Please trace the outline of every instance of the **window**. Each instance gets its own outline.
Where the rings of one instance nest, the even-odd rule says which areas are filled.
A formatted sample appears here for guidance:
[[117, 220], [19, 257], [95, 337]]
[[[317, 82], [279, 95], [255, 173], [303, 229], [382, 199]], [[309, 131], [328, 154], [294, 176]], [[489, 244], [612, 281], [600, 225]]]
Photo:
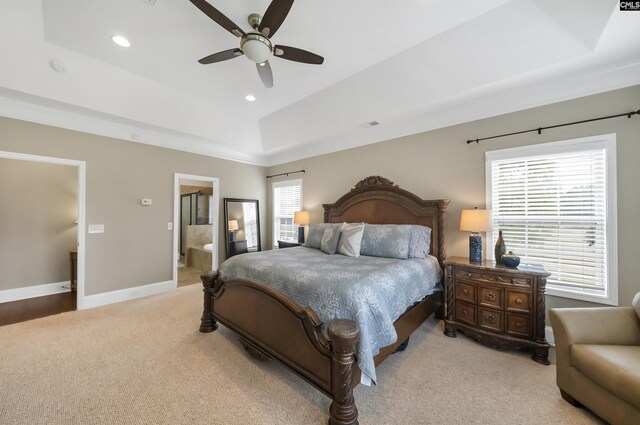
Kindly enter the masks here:
[[[607, 304], [617, 305], [617, 271], [615, 134], [524, 147], [486, 152], [487, 207], [492, 210], [492, 240], [494, 245], [501, 229], [507, 248], [522, 257], [522, 263], [543, 264], [551, 274], [547, 282], [547, 294]], [[494, 255], [490, 248], [489, 257]]]
[[302, 180], [293, 180], [273, 183], [273, 245], [277, 247], [277, 240], [288, 241], [297, 241], [297, 227], [293, 222], [294, 216], [294, 212], [301, 210], [302, 188]]

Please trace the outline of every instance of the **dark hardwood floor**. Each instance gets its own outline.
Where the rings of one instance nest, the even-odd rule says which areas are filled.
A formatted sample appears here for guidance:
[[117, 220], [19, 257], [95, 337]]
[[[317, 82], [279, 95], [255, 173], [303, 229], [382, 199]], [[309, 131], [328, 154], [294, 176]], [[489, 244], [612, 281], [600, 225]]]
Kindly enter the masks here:
[[65, 293], [46, 296], [4, 303], [0, 303], [0, 326], [16, 323], [66, 312], [76, 310], [76, 292]]

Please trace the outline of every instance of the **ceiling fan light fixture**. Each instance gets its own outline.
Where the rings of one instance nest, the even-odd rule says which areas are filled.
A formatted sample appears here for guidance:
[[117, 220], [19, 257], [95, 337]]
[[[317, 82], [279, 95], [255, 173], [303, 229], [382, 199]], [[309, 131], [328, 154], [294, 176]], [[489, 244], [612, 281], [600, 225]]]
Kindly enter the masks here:
[[242, 39], [240, 48], [247, 57], [254, 62], [260, 64], [264, 63], [268, 59], [272, 52], [272, 46], [269, 39], [257, 33], [250, 33], [245, 35]]

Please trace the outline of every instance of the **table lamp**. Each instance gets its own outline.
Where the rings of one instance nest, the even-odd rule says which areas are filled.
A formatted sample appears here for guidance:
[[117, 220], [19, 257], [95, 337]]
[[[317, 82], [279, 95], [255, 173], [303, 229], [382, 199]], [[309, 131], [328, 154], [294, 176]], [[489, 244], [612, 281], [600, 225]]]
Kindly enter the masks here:
[[469, 260], [472, 262], [482, 262], [482, 257], [483, 250], [482, 237], [479, 232], [485, 232], [491, 230], [491, 225], [490, 214], [488, 210], [480, 210], [476, 208], [472, 210], [462, 210], [461, 219], [460, 230], [473, 232], [469, 235]]
[[236, 220], [229, 220], [228, 223], [228, 229], [230, 232], [229, 237], [229, 241], [231, 242], [235, 242], [235, 231], [239, 229], [238, 221]]
[[305, 230], [304, 226], [309, 224], [309, 211], [299, 211], [294, 213], [294, 224], [299, 224], [298, 233], [298, 243], [304, 243], [304, 230]]

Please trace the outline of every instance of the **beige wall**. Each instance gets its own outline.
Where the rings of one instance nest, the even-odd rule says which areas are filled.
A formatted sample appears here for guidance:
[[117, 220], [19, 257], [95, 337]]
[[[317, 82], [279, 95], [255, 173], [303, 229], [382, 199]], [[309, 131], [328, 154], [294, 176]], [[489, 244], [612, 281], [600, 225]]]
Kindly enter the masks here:
[[0, 290], [12, 289], [36, 285], [69, 281], [70, 277], [70, 267], [69, 250], [76, 248], [77, 236], [77, 227], [74, 223], [77, 217], [78, 176], [76, 167], [32, 162], [0, 158]]
[[[109, 138], [6, 118], [0, 118], [0, 150], [48, 156], [86, 161], [86, 216], [88, 224], [105, 224], [105, 234], [86, 234], [86, 295], [90, 295], [147, 284], [172, 280], [173, 231], [167, 230], [167, 222], [173, 222], [173, 202], [174, 172], [220, 178], [220, 192], [219, 261], [224, 260], [222, 197], [259, 198], [261, 205], [266, 206], [265, 168], [236, 162]], [[148, 208], [140, 205], [141, 198], [152, 198], [154, 204]], [[265, 217], [266, 211], [261, 211], [261, 217]]]
[[[380, 175], [390, 179], [401, 187], [427, 199], [447, 198], [451, 200], [448, 216], [448, 255], [468, 256], [468, 234], [459, 230], [461, 209], [485, 206], [485, 151], [611, 133], [617, 133], [618, 237], [618, 258], [620, 305], [629, 305], [634, 294], [640, 290], [640, 263], [637, 259], [640, 239], [640, 227], [637, 223], [640, 216], [640, 117], [620, 118], [549, 130], [540, 135], [532, 133], [466, 145], [465, 140], [537, 127], [637, 110], [640, 104], [640, 85], [629, 88], [454, 126], [268, 168], [268, 175], [303, 169], [307, 173], [294, 176], [303, 180], [303, 208], [311, 212], [311, 222], [323, 222], [322, 203], [333, 203], [362, 178], [371, 175]], [[588, 305], [588, 303], [549, 296], [547, 305], [551, 307]], [[271, 205], [267, 222], [271, 223]], [[271, 225], [267, 237], [272, 238]]]
[[184, 185], [180, 185], [180, 194], [189, 194], [199, 192], [210, 194], [213, 194], [213, 187], [212, 189], [211, 184], [210, 182], [208, 187], [202, 186]]

